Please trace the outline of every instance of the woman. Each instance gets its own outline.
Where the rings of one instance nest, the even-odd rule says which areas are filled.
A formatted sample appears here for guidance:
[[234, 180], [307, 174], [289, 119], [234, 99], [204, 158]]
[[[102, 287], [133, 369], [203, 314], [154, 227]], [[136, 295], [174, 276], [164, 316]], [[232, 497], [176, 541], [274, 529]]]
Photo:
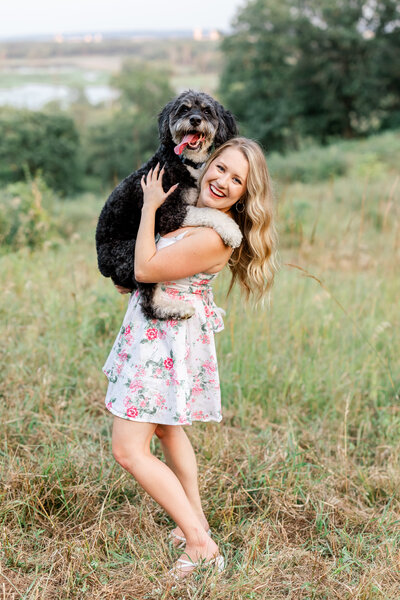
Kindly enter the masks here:
[[[242, 245], [232, 252], [213, 229], [201, 227], [185, 227], [154, 241], [155, 212], [176, 186], [165, 193], [162, 188], [163, 171], [156, 167], [142, 182], [144, 201], [135, 252], [135, 273], [138, 281], [155, 283], [162, 282], [163, 294], [193, 303], [196, 312], [190, 319], [179, 321], [147, 320], [141, 311], [139, 291], [132, 294], [122, 327], [103, 369], [109, 380], [105, 406], [114, 414], [112, 444], [114, 457], [167, 512], [178, 525], [169, 535], [176, 547], [185, 544], [184, 552], [170, 571], [176, 577], [186, 577], [199, 563], [214, 565], [221, 571], [224, 567], [224, 561], [214, 540], [202, 508], [198, 487], [196, 458], [183, 426], [194, 421], [221, 421], [219, 378], [215, 352], [214, 333], [223, 329], [223, 322], [213, 301], [210, 282], [227, 263], [233, 274], [228, 294], [237, 279], [247, 298], [251, 293], [260, 301], [272, 284], [275, 268], [273, 257], [276, 235], [273, 221], [272, 194], [267, 166], [261, 149], [256, 142], [243, 138], [233, 138], [218, 148], [208, 161], [199, 182], [198, 207], [210, 207], [220, 210], [237, 222], [243, 234]], [[150, 454], [150, 442], [154, 432], [160, 440], [167, 464]], [[118, 288], [121, 293], [128, 292], [123, 288]]]

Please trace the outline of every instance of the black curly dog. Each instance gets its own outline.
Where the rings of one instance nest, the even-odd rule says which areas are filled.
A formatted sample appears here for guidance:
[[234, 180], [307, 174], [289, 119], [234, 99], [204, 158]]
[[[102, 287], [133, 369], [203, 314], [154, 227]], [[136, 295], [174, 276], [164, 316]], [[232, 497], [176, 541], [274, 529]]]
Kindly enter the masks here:
[[112, 192], [101, 211], [96, 230], [96, 244], [99, 270], [106, 277], [110, 277], [115, 284], [131, 289], [140, 288], [142, 310], [147, 317], [161, 319], [177, 319], [190, 317], [194, 312], [190, 304], [177, 300], [172, 300], [161, 293], [157, 284], [142, 283], [135, 281], [134, 268], [135, 243], [140, 222], [143, 194], [140, 182], [143, 174], [147, 174], [158, 163], [165, 168], [163, 187], [165, 191], [179, 181], [179, 186], [166, 200], [156, 213], [156, 233], [163, 235], [178, 229], [184, 225], [200, 225], [212, 227], [220, 234], [226, 244], [236, 248], [241, 242], [241, 233], [235, 222], [220, 211], [209, 208], [199, 208], [192, 206], [197, 201], [198, 193], [197, 182], [202, 167], [213, 149], [237, 134], [236, 123], [231, 113], [209, 95], [188, 90], [170, 101], [161, 112], [158, 118], [160, 145], [154, 156], [138, 170], [126, 177]]

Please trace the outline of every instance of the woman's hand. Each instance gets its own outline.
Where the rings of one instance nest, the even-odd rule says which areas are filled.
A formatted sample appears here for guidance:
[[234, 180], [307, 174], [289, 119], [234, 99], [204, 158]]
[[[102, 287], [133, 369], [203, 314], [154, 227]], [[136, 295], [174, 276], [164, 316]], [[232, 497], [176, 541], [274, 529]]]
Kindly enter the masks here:
[[162, 179], [164, 172], [164, 166], [160, 171], [160, 166], [158, 162], [154, 169], [150, 170], [146, 177], [144, 174], [141, 179], [141, 185], [143, 192], [144, 199], [143, 202], [143, 206], [155, 208], [153, 209], [156, 210], [161, 206], [169, 195], [178, 187], [179, 183], [174, 185], [165, 193], [162, 186]]

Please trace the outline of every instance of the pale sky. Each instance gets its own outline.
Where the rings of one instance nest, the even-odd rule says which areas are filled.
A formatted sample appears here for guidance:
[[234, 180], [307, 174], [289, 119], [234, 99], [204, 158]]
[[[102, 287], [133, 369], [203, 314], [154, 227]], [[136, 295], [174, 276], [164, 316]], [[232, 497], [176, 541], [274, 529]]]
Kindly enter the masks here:
[[6, 38], [10, 36], [83, 32], [140, 30], [192, 30], [197, 27], [227, 31], [238, 7], [245, 5], [245, 0], [197, 0], [197, 2], [185, 0], [17, 0], [0, 0], [1, 15], [0, 22], [0, 38]]

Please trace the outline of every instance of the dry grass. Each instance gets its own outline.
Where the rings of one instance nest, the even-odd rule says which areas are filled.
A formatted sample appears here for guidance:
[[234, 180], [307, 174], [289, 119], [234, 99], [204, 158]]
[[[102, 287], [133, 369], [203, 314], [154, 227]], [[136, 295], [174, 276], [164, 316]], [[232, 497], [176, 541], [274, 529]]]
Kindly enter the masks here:
[[[226, 277], [219, 278], [216, 299], [228, 309], [225, 331], [217, 337], [223, 390], [224, 418], [222, 424], [197, 424], [188, 430], [198, 457], [202, 496], [210, 523], [227, 561], [227, 570], [218, 578], [212, 573], [201, 573], [171, 590], [160, 582], [176, 555], [165, 541], [171, 520], [112, 459], [110, 444], [111, 419], [102, 405], [106, 384], [100, 369], [116, 333], [127, 302], [97, 275], [92, 236], [101, 200], [83, 209], [76, 204], [65, 204], [65, 218], [76, 223], [80, 214], [87, 215], [70, 243], [31, 254], [25, 250], [2, 258], [3, 291], [1, 300], [2, 422], [0, 511], [1, 529], [0, 598], [29, 600], [185, 598], [192, 599], [323, 599], [398, 600], [400, 596], [400, 524], [399, 357], [398, 266], [400, 251], [398, 191], [392, 191], [396, 175], [389, 171], [370, 181], [354, 177], [316, 186], [296, 185], [279, 190], [283, 269], [277, 279], [271, 310], [243, 311], [237, 294], [225, 302]], [[158, 441], [152, 449], [160, 456]]]

